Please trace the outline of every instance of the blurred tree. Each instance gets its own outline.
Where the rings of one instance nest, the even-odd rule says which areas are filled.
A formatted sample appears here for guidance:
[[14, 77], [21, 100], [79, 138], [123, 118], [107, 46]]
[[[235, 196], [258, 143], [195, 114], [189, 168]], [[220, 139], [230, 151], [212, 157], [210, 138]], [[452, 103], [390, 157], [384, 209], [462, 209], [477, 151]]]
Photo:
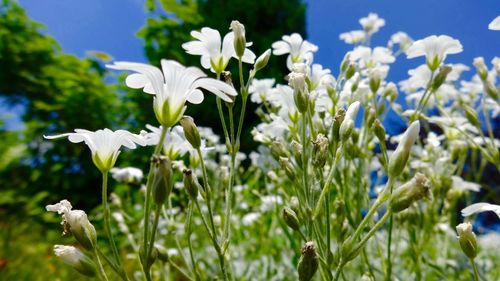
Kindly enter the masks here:
[[[158, 0], [147, 0], [146, 5], [152, 16], [138, 34], [144, 38], [146, 55], [151, 63], [158, 65], [162, 58], [174, 59], [186, 65], [195, 65], [200, 66], [200, 57], [189, 55], [181, 48], [182, 43], [193, 40], [189, 33], [193, 30], [199, 30], [205, 26], [219, 30], [222, 37], [229, 31], [229, 26], [232, 20], [237, 20], [245, 25], [247, 41], [253, 42], [251, 49], [258, 56], [271, 46], [273, 42], [280, 40], [283, 35], [298, 32], [305, 37], [305, 16], [306, 6], [302, 0], [256, 0], [252, 1], [242, 0]], [[198, 124], [215, 128], [218, 134], [222, 134], [219, 119], [214, 117], [215, 99], [212, 95], [207, 95], [207, 101], [202, 105], [189, 107], [187, 114], [192, 115]], [[285, 61], [285, 56], [272, 58], [266, 68], [258, 76], [263, 77], [274, 77], [277, 82], [283, 83], [283, 73], [287, 73]], [[242, 141], [242, 150], [247, 151], [254, 146], [250, 134], [251, 127], [256, 124], [257, 120], [247, 119]], [[150, 98], [135, 94], [138, 103], [150, 103]], [[144, 120], [154, 120], [154, 114], [150, 112], [143, 116]], [[252, 116], [255, 108], [253, 103], [249, 103], [248, 116]], [[231, 71], [234, 77], [238, 73], [234, 62]], [[238, 79], [233, 79], [236, 87]]]
[[[0, 184], [3, 190], [11, 190], [31, 196], [37, 192], [44, 190], [50, 190], [51, 201], [64, 198], [73, 199], [77, 203], [79, 198], [88, 194], [99, 194], [100, 179], [90, 159], [90, 155], [85, 146], [70, 144], [67, 140], [55, 142], [45, 142], [41, 136], [71, 131], [75, 128], [83, 128], [93, 130], [105, 127], [118, 127], [120, 121], [127, 119], [128, 111], [120, 110], [121, 106], [120, 100], [103, 81], [103, 69], [96, 60], [78, 58], [74, 56], [63, 54], [56, 41], [43, 33], [43, 26], [30, 19], [15, 0], [2, 0], [0, 8], [0, 98], [9, 105], [22, 105], [23, 109], [22, 117], [24, 125], [17, 134], [1, 131], [2, 136], [6, 135], [10, 138], [2, 138], [2, 161], [0, 169]], [[99, 201], [99, 196], [88, 196], [84, 201], [91, 204]], [[14, 157], [13, 152], [20, 151], [19, 147], [23, 148], [23, 157]]]

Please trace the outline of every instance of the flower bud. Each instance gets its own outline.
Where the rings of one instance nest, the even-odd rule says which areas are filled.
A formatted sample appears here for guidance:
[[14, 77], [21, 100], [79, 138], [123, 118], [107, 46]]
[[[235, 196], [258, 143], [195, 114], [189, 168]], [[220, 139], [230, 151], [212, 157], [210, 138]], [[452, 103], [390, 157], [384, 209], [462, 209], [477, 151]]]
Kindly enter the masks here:
[[267, 65], [271, 55], [271, 50], [269, 49], [267, 49], [263, 54], [258, 57], [254, 66], [255, 70], [258, 71], [262, 69]]
[[354, 128], [354, 121], [356, 116], [359, 109], [359, 105], [360, 105], [359, 101], [356, 101], [349, 106], [346, 112], [345, 117], [340, 127], [339, 132], [340, 140], [344, 142], [345, 141], [350, 137]]
[[163, 156], [154, 156], [152, 160], [155, 166], [154, 169], [154, 176], [152, 188], [152, 192], [153, 198], [155, 203], [159, 205], [163, 204], [168, 197], [172, 189], [173, 185], [173, 174], [171, 162], [167, 157]]
[[397, 87], [393, 82], [389, 82], [385, 87], [383, 94], [382, 94], [384, 98], [388, 98], [391, 102], [394, 102], [396, 99], [398, 95], [398, 91]]
[[292, 229], [296, 231], [298, 231], [300, 227], [300, 225], [296, 212], [292, 210], [292, 209], [288, 207], [284, 207], [282, 213], [283, 218], [286, 224]]
[[382, 75], [379, 70], [375, 69], [370, 73], [369, 80], [369, 87], [373, 94], [376, 94], [380, 86], [382, 78]]
[[243, 56], [246, 46], [245, 27], [238, 21], [235, 20], [231, 22], [230, 28], [234, 33], [234, 47], [237, 57], [241, 59]]
[[489, 80], [484, 80], [486, 81], [483, 81], [484, 86], [484, 90], [492, 99], [497, 100], [498, 100], [499, 96], [499, 93], [497, 88], [493, 85], [492, 84]]
[[473, 59], [473, 64], [476, 68], [478, 75], [482, 81], [485, 81], [487, 78], [488, 74], [488, 70], [485, 64], [484, 59], [483, 57], [477, 57]]
[[292, 150], [295, 160], [299, 167], [302, 167], [302, 145], [296, 141], [294, 139], [291, 143], [291, 146]]
[[414, 121], [409, 127], [404, 134], [397, 148], [390, 157], [389, 162], [388, 172], [390, 177], [397, 177], [401, 174], [405, 167], [408, 160], [411, 148], [415, 142], [419, 135], [420, 126], [419, 121]]
[[365, 110], [365, 117], [367, 126], [370, 127], [373, 125], [373, 121], [374, 122], [377, 115], [376, 111], [370, 104]]
[[476, 111], [471, 107], [466, 104], [464, 104], [462, 105], [467, 119], [471, 124], [477, 127], [480, 127], [480, 124]]
[[280, 157], [279, 161], [282, 167], [289, 178], [289, 179], [293, 181], [295, 178], [295, 168], [288, 158], [284, 157]]
[[348, 80], [353, 77], [356, 72], [356, 68], [354, 64], [350, 64], [347, 68], [346, 73], [346, 80]]
[[308, 101], [309, 101], [307, 93], [305, 92], [305, 88], [306, 84], [305, 79], [306, 76], [304, 74], [295, 72], [291, 72], [289, 75], [289, 84], [294, 90], [294, 98], [295, 104], [299, 112], [303, 113], [307, 111], [308, 105]]
[[384, 127], [380, 121], [379, 119], [376, 119], [373, 124], [375, 136], [377, 137], [380, 143], [384, 143], [386, 138], [386, 132]]
[[196, 176], [193, 176], [192, 171], [189, 169], [184, 169], [183, 172], [183, 180], [184, 186], [189, 196], [192, 200], [196, 200], [197, 196], [198, 196], [199, 184], [196, 178]]
[[409, 207], [412, 203], [417, 201], [423, 198], [431, 198], [429, 182], [427, 178], [421, 173], [417, 173], [411, 180], [401, 186], [392, 193], [389, 203], [389, 206], [392, 211], [396, 213], [404, 210]]
[[319, 263], [318, 260], [318, 256], [315, 249], [314, 242], [310, 241], [304, 245], [301, 251], [301, 256], [299, 260], [298, 267], [299, 281], [311, 281], [318, 268]]
[[91, 259], [84, 254], [78, 249], [72, 246], [59, 245], [55, 245], [53, 249], [56, 256], [60, 258], [63, 262], [69, 265], [82, 274], [89, 277], [92, 277], [96, 275], [96, 269], [95, 265]]
[[316, 140], [313, 141], [313, 165], [316, 167], [320, 168], [324, 167], [325, 164], [327, 159], [328, 153], [328, 148], [329, 140], [322, 134], [318, 134]]
[[183, 129], [184, 133], [185, 136], [188, 141], [193, 147], [193, 148], [197, 149], [201, 147], [201, 140], [200, 136], [199, 131], [192, 117], [188, 116], [184, 116], [180, 119], [180, 123]]
[[156, 247], [152, 247], [152, 250], [149, 256], [149, 258], [148, 262], [145, 262], [145, 258], [146, 253], [145, 250], [144, 245], [141, 245], [139, 248], [139, 254], [141, 263], [145, 268], [149, 267], [155, 262], [158, 257], [158, 250]]
[[456, 227], [457, 232], [460, 245], [465, 255], [471, 259], [473, 259], [476, 257], [478, 250], [476, 236], [473, 232], [472, 229], [472, 225], [468, 222], [464, 223], [462, 223], [457, 226]]
[[340, 72], [343, 73], [346, 71], [349, 65], [350, 59], [350, 53], [348, 53], [350, 52], [346, 53], [341, 63]]
[[271, 148], [271, 153], [274, 158], [278, 160], [281, 157], [288, 157], [288, 152], [285, 147], [282, 141], [278, 140], [274, 140], [271, 145], [270, 150]]
[[168, 262], [169, 258], [168, 251], [166, 248], [161, 245], [157, 244], [155, 244], [154, 247], [156, 250], [157, 254], [157, 258], [160, 260], [164, 262]]
[[340, 139], [340, 127], [345, 117], [346, 111], [342, 108], [340, 109], [339, 109], [335, 115], [332, 126], [332, 132], [333, 140], [335, 141], [339, 141]]
[[84, 248], [88, 250], [92, 250], [97, 244], [97, 240], [96, 242], [97, 236], [96, 231], [93, 225], [89, 221], [85, 212], [80, 210], [74, 210], [69, 212], [70, 213], [66, 218], [68, 224], [69, 224], [71, 232], [75, 238]]
[[440, 70], [432, 82], [432, 87], [433, 91], [436, 91], [443, 83], [446, 79], [447, 75], [452, 71], [452, 68], [451, 67], [447, 65], [444, 65], [440, 67]]

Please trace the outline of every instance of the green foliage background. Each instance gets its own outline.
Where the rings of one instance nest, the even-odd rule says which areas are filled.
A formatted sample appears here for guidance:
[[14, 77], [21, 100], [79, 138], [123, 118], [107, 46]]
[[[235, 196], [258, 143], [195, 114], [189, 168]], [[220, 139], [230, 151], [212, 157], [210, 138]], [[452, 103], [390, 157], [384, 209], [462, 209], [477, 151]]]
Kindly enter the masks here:
[[[61, 237], [59, 232], [44, 230], [58, 228], [58, 222], [46, 214], [43, 206], [66, 198], [80, 208], [89, 210], [100, 201], [100, 176], [92, 163], [87, 146], [72, 144], [65, 140], [50, 143], [43, 140], [43, 136], [73, 131], [76, 127], [94, 130], [106, 127], [113, 129], [122, 128], [137, 132], [147, 124], [157, 125], [151, 107], [151, 97], [138, 91], [126, 89], [121, 82], [110, 84], [110, 75], [103, 66], [106, 59], [105, 55], [97, 53], [85, 58], [64, 54], [56, 40], [46, 34], [43, 24], [35, 22], [27, 16], [23, 8], [14, 0], [2, 0], [0, 7], [0, 98], [9, 106], [21, 105], [24, 110], [22, 114], [23, 128], [15, 131], [5, 129], [4, 116], [0, 117], [0, 280], [49, 280], [52, 273], [59, 277], [67, 275], [55, 271], [57, 262], [51, 258], [51, 245]], [[217, 29], [224, 35], [227, 31], [231, 20], [237, 19], [246, 26], [248, 40], [253, 42], [252, 49], [258, 56], [284, 35], [295, 31], [305, 35], [305, 4], [300, 0], [265, 0], [243, 1], [208, 0], [204, 1], [148, 0], [146, 4], [149, 17], [146, 24], [137, 34], [144, 39], [145, 54], [151, 63], [158, 65], [161, 58], [175, 59], [186, 65], [199, 65], [199, 58], [187, 55], [180, 45], [191, 40], [189, 32], [207, 26]], [[212, 118], [216, 100], [209, 96], [207, 102], [202, 106], [191, 107], [189, 112], [199, 124], [212, 127], [220, 131], [218, 119]], [[140, 168], [150, 151], [144, 148], [133, 156], [123, 153], [120, 157], [119, 166], [134, 165]], [[274, 57], [262, 75], [282, 81], [283, 62]], [[247, 124], [242, 143], [242, 149], [247, 151], [252, 147], [249, 141], [249, 133], [252, 126], [252, 118]], [[31, 271], [23, 272], [19, 268], [30, 266], [45, 271], [47, 275], [33, 276]], [[249, 108], [247, 112], [252, 113], [253, 109]]]

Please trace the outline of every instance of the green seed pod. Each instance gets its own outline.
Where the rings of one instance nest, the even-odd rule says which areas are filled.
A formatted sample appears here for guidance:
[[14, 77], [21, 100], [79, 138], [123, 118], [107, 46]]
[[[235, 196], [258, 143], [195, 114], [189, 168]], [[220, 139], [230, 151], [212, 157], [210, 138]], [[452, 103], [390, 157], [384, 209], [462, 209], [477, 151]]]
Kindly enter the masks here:
[[335, 115], [332, 126], [332, 131], [333, 139], [336, 143], [337, 142], [340, 140], [340, 127], [345, 117], [346, 111], [342, 108], [338, 110]]
[[478, 250], [476, 237], [472, 230], [472, 225], [468, 222], [460, 224], [456, 227], [456, 228], [460, 245], [465, 255], [471, 259], [473, 259], [476, 257]]
[[294, 166], [290, 161], [288, 158], [282, 157], [279, 160], [280, 163], [286, 174], [289, 178], [289, 179], [293, 181], [295, 179], [296, 175], [295, 170], [296, 170]]
[[283, 218], [286, 224], [292, 229], [296, 231], [298, 231], [300, 227], [300, 223], [297, 216], [296, 212], [292, 210], [292, 209], [288, 207], [284, 207], [282, 213]]
[[184, 116], [180, 119], [180, 123], [183, 129], [184, 133], [185, 136], [189, 143], [196, 149], [200, 148], [201, 144], [201, 139], [198, 128], [194, 122], [193, 118], [189, 116]]
[[154, 164], [154, 175], [152, 189], [152, 194], [154, 202], [159, 205], [164, 203], [168, 197], [172, 189], [173, 185], [173, 174], [171, 162], [167, 157], [163, 156], [154, 156], [152, 160]]
[[191, 170], [189, 169], [184, 169], [183, 172], [183, 180], [184, 186], [189, 196], [192, 200], [196, 200], [197, 196], [198, 196], [199, 184], [196, 178], [197, 177], [193, 175]]
[[271, 152], [272, 156], [276, 159], [278, 159], [281, 157], [289, 157], [288, 152], [284, 145], [282, 141], [278, 140], [273, 140], [271, 146]]
[[301, 251], [301, 256], [299, 260], [298, 267], [299, 281], [311, 281], [318, 268], [319, 263], [318, 260], [318, 256], [313, 242], [309, 240], [304, 246]]
[[471, 124], [477, 127], [480, 127], [480, 124], [476, 111], [471, 107], [466, 104], [464, 104], [462, 105], [467, 119]]

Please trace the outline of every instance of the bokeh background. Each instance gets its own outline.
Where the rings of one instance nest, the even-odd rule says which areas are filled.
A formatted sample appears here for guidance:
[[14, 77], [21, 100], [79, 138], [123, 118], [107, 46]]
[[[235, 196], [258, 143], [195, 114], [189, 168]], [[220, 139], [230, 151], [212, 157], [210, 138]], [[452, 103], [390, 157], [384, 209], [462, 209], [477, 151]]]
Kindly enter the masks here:
[[[175, 59], [186, 65], [199, 65], [199, 58], [186, 55], [180, 45], [190, 39], [189, 31], [208, 26], [226, 32], [232, 19], [237, 19], [246, 26], [248, 40], [254, 42], [253, 51], [259, 55], [283, 35], [298, 32], [320, 47], [314, 61], [330, 69], [336, 77], [343, 55], [352, 48], [339, 39], [340, 33], [360, 28], [357, 20], [373, 11], [386, 20], [386, 25], [373, 39], [373, 45], [385, 45], [393, 33], [403, 30], [416, 40], [433, 34], [447, 34], [461, 41], [465, 51], [449, 58], [448, 62], [471, 65], [474, 57], [483, 56], [488, 63], [494, 56], [499, 56], [500, 32], [488, 31], [487, 26], [500, 12], [500, 2], [496, 0], [469, 1], [461, 0], [432, 0], [410, 1], [384, 0], [309, 0], [231, 0], [85, 0], [0, 0], [0, 15], [0, 280], [52, 280], [50, 274], [61, 277], [59, 263], [52, 258], [51, 246], [61, 233], [53, 230], [58, 221], [45, 213], [43, 206], [66, 198], [82, 209], [90, 210], [99, 203], [100, 177], [94, 168], [86, 147], [65, 142], [45, 142], [41, 136], [71, 131], [75, 128], [97, 129], [105, 127], [114, 129], [123, 128], [137, 133], [147, 124], [156, 124], [148, 96], [126, 89], [122, 83], [124, 76], [104, 69], [104, 64], [115, 59], [158, 64], [161, 58]], [[499, 203], [499, 172], [486, 169], [484, 190], [474, 199]], [[193, 115], [199, 124], [210, 126], [219, 131], [218, 120], [213, 118], [213, 101], [208, 97], [208, 105], [190, 107], [188, 114]], [[421, 62], [400, 57], [392, 67], [388, 79], [396, 82], [406, 78], [408, 69], [416, 67]], [[151, 151], [143, 149], [134, 154], [122, 153], [119, 166], [133, 165], [141, 168]], [[283, 84], [284, 58], [273, 57], [262, 77], [273, 77]], [[251, 108], [241, 149], [248, 152], [255, 148], [249, 133], [254, 121]], [[403, 128], [403, 123], [390, 114], [385, 123], [389, 134], [398, 134]], [[478, 226], [484, 231], [500, 229], [486, 213], [480, 216]], [[22, 269], [29, 267], [42, 269], [47, 275], [38, 276]], [[473, 70], [464, 76], [471, 77]], [[495, 128], [499, 134], [498, 121]]]

